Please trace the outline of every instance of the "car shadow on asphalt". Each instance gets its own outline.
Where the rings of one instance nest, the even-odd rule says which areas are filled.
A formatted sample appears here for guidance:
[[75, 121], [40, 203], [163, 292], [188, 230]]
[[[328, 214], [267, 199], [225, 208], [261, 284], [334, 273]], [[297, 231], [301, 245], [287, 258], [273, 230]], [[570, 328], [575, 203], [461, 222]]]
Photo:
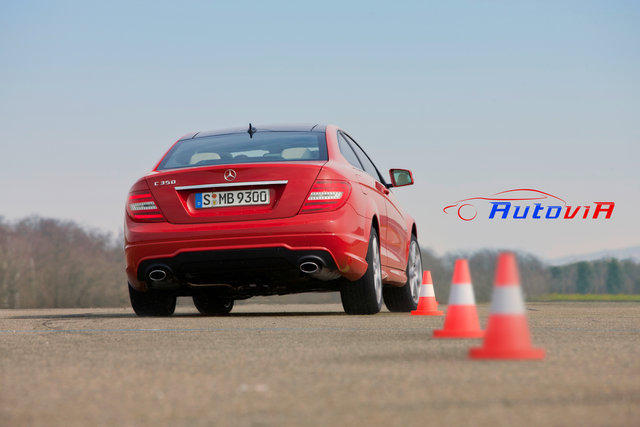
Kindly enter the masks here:
[[[312, 312], [251, 312], [233, 313], [225, 315], [213, 316], [208, 316], [197, 313], [177, 313], [171, 316], [163, 318], [232, 318], [245, 317], [302, 317], [325, 316], [346, 316], [344, 312]], [[43, 320], [50, 319], [103, 319], [126, 318], [138, 318], [142, 319], [154, 317], [140, 317], [132, 313], [74, 313], [70, 314], [52, 314], [48, 315], [44, 314], [25, 315], [15, 316], [7, 316], [6, 319], [39, 319]], [[163, 317], [155, 317], [157, 319]]]
[[74, 313], [72, 314], [54, 314], [50, 315], [40, 314], [28, 315], [12, 316], [8, 316], [4, 318], [11, 319], [87, 319], [94, 318], [98, 319], [105, 318], [131, 318], [137, 316], [133, 313]]
[[224, 316], [212, 316], [215, 317], [271, 317], [275, 316], [282, 317], [315, 316], [344, 316], [347, 314], [343, 312], [316, 312], [310, 311], [312, 312], [252, 312], [232, 313], [228, 315]]

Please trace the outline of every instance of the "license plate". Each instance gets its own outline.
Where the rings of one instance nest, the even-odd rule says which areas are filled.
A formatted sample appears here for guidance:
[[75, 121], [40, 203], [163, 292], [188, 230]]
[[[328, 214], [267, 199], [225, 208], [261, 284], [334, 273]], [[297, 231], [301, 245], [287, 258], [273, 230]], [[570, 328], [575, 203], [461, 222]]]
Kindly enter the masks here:
[[231, 191], [213, 192], [195, 193], [195, 208], [202, 208], [229, 207], [234, 206], [266, 205], [270, 203], [270, 193], [268, 189], [261, 189], [257, 190], [245, 190]]

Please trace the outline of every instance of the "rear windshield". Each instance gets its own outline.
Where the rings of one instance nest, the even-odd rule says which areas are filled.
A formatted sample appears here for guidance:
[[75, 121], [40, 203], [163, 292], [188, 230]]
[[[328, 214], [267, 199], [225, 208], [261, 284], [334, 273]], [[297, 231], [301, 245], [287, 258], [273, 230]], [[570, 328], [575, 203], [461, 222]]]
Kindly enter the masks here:
[[248, 133], [239, 133], [201, 137], [179, 141], [167, 154], [158, 166], [157, 170], [244, 163], [285, 162], [328, 160], [325, 136], [325, 132], [280, 132], [258, 131], [251, 139]]

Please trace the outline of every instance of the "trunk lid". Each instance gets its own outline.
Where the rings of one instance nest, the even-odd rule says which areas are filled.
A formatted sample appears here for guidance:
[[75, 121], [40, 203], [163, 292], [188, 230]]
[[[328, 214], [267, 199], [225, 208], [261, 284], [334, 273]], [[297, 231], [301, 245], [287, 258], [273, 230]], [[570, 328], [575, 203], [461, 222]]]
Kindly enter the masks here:
[[[179, 224], [259, 220], [291, 217], [298, 213], [325, 161], [308, 161], [304, 162], [221, 165], [154, 172], [145, 178], [158, 205], [168, 222]], [[269, 189], [269, 205], [231, 206], [208, 208], [196, 208], [196, 193], [246, 190]], [[228, 173], [225, 180], [225, 174], [227, 170], [235, 172], [235, 178], [229, 177], [234, 173]]]

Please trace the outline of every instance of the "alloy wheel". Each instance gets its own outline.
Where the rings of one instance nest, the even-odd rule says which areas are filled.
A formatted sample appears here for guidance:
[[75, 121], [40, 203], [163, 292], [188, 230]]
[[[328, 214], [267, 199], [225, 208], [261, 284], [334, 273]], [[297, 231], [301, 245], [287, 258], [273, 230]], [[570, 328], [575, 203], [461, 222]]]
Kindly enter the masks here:
[[421, 283], [422, 265], [419, 247], [416, 241], [412, 240], [410, 248], [409, 261], [409, 275], [408, 279], [411, 292], [412, 299], [417, 305], [419, 298], [419, 291]]
[[382, 287], [383, 289], [382, 281], [381, 262], [378, 243], [377, 238], [374, 237], [372, 243], [372, 262], [374, 270], [374, 284], [377, 302], [382, 300]]

